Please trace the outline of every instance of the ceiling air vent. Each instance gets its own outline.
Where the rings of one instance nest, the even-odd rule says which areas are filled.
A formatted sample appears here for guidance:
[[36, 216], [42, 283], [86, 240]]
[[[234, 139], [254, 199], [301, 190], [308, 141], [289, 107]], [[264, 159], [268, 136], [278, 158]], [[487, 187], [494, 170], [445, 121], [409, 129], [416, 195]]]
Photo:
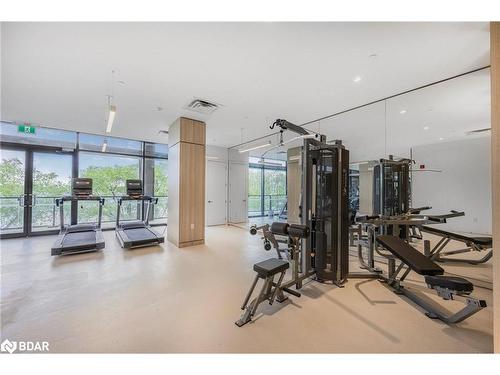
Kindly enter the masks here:
[[467, 130], [466, 135], [472, 135], [480, 133], [487, 132], [491, 130], [491, 128], [482, 128], [484, 129], [479, 129], [468, 131]]
[[219, 105], [208, 101], [197, 98], [195, 98], [189, 102], [185, 107], [185, 109], [186, 109], [196, 112], [209, 115], [219, 108]]

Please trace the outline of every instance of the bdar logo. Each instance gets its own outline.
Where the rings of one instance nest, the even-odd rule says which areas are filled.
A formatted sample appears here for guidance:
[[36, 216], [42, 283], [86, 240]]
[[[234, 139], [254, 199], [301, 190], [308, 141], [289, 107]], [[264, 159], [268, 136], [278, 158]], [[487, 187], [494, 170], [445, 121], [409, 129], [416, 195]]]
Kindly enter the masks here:
[[0, 346], [0, 350], [3, 352], [8, 352], [11, 354], [15, 351], [17, 347], [17, 343], [16, 342], [12, 342], [7, 339], [3, 341]]

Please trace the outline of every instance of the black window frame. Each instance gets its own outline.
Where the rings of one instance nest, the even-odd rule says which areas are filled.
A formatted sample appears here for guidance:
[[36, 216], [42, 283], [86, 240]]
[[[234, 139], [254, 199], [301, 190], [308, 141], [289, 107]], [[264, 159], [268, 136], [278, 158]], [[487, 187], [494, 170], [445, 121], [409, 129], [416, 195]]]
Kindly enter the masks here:
[[[70, 150], [73, 156], [72, 171], [72, 177], [79, 177], [79, 161], [80, 151], [87, 153], [104, 154], [139, 158], [139, 166], [141, 170], [140, 175], [141, 179], [145, 182], [145, 167], [146, 159], [151, 159], [168, 160], [168, 144], [164, 143], [145, 141], [127, 138], [110, 136], [107, 135], [61, 129], [43, 126], [31, 125], [37, 128], [41, 128], [70, 133], [75, 133], [76, 141], [75, 147]], [[101, 137], [105, 140], [108, 138], [113, 138], [122, 139], [126, 141], [140, 142], [141, 148], [140, 153], [134, 152], [122, 152], [90, 150], [86, 148], [80, 149], [80, 137], [82, 134]], [[0, 138], [0, 148], [7, 148], [34, 149], [50, 151], [58, 151], [69, 152], [69, 148], [65, 147], [38, 145], [25, 142], [2, 141]], [[158, 144], [167, 146], [167, 155], [156, 154], [152, 156], [146, 152], [146, 144]], [[76, 204], [71, 204], [71, 223], [75, 225], [78, 215], [78, 209]], [[168, 212], [167, 215], [167, 223], [149, 223], [153, 226], [163, 226], [168, 225]], [[3, 121], [0, 121], [0, 126], [5, 125], [18, 125], [20, 124]], [[113, 225], [102, 230], [115, 230]], [[141, 209], [144, 210], [144, 202]], [[53, 234], [51, 233], [39, 233], [42, 234]]]
[[[285, 196], [287, 196], [287, 162], [282, 160], [265, 159], [264, 163], [262, 164], [255, 163], [249, 162], [249, 169], [251, 168], [255, 169], [259, 169], [261, 174], [261, 183], [260, 192], [261, 190], [260, 199], [260, 215], [250, 215], [248, 211], [246, 215], [250, 218], [264, 217], [266, 216], [265, 203], [265, 170], [270, 170], [285, 171]], [[274, 161], [284, 162], [285, 166], [272, 166], [268, 164], [265, 164], [265, 161], [273, 162]]]

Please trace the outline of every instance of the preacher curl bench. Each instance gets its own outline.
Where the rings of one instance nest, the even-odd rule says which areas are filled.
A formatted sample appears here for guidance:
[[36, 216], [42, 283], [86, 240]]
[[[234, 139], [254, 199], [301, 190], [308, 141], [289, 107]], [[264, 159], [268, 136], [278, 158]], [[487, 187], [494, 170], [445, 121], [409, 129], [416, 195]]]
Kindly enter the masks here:
[[[389, 271], [387, 277], [381, 276], [388, 286], [392, 288], [396, 293], [404, 295], [424, 309], [428, 317], [434, 319], [439, 319], [446, 323], [451, 324], [460, 322], [486, 307], [486, 302], [469, 296], [473, 290], [473, 284], [466, 279], [458, 277], [443, 276], [444, 270], [432, 260], [424, 255], [405, 241], [398, 237], [389, 235], [379, 235], [376, 239], [379, 244], [393, 254], [395, 258], [389, 259]], [[467, 305], [455, 314], [447, 315], [402, 285], [402, 283], [406, 277], [412, 270], [419, 274], [424, 276], [428, 288], [435, 290], [439, 296], [445, 300], [461, 300]], [[395, 260], [397, 257], [401, 262], [397, 268], [395, 266]], [[398, 279], [398, 274], [406, 267], [408, 267]]]
[[[268, 225], [258, 228], [263, 230], [266, 250], [269, 250], [266, 245], [270, 242], [274, 244], [280, 259], [273, 258], [254, 264], [253, 270], [257, 273], [241, 307], [244, 312], [235, 324], [240, 327], [249, 322], [254, 315], [260, 303], [267, 300], [271, 306], [275, 300], [282, 302], [287, 299], [283, 292], [299, 297], [302, 295], [299, 292], [289, 289], [293, 284], [300, 288], [302, 279], [310, 274], [299, 276], [299, 267], [300, 241], [309, 236], [309, 230], [308, 226], [275, 222], [270, 227]], [[288, 240], [289, 248], [287, 249], [288, 259], [293, 263], [292, 274], [292, 279], [284, 284], [282, 283], [287, 270], [290, 266], [290, 262], [281, 259], [281, 251], [273, 235], [288, 236]], [[264, 283], [258, 295], [248, 304], [259, 279], [263, 279]], [[257, 227], [251, 227], [251, 234], [257, 233]], [[277, 281], [275, 281], [275, 275], [279, 275]]]

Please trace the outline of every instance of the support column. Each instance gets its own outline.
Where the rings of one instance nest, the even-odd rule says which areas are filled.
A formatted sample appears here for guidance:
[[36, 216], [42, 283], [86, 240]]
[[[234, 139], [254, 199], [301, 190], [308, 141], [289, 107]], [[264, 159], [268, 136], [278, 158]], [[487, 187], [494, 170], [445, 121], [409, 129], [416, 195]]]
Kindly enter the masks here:
[[494, 310], [494, 351], [500, 354], [500, 22], [490, 22], [490, 52], [491, 74], [491, 119], [492, 159], [492, 210], [493, 226], [492, 230], [493, 236], [493, 288]]
[[168, 183], [169, 187], [168, 212], [167, 239], [178, 247], [185, 247], [203, 244], [205, 233], [205, 123], [195, 120], [181, 117], [169, 127], [169, 161], [168, 165], [169, 175]]

